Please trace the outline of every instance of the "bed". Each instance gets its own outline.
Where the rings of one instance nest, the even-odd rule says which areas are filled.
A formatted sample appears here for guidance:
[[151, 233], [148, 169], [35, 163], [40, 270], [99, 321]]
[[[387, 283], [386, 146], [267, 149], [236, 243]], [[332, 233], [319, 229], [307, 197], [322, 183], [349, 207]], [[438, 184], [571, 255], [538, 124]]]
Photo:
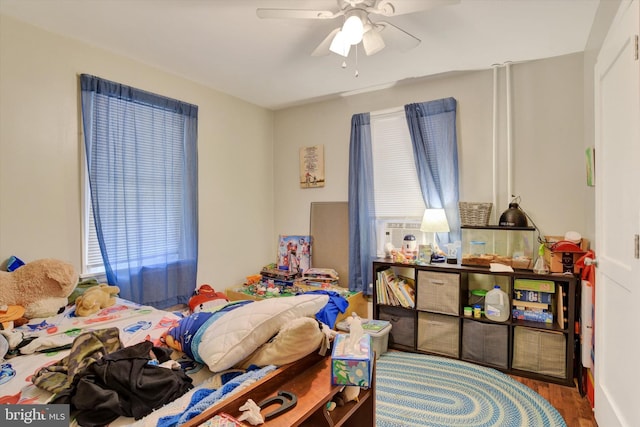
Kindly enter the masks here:
[[[113, 342], [113, 336], [120, 342], [118, 352], [139, 349], [149, 355], [149, 364], [167, 367], [166, 371], [176, 371], [172, 381], [180, 384], [172, 398], [143, 416], [120, 416], [108, 422], [109, 426], [138, 425], [163, 426], [180, 425], [195, 417], [208, 407], [230, 396], [266, 376], [280, 366], [295, 361], [327, 345], [331, 333], [315, 320], [315, 314], [328, 303], [327, 295], [312, 294], [243, 303], [235, 302], [219, 306], [236, 305], [233, 309], [223, 310], [209, 317], [196, 328], [189, 329], [198, 313], [165, 311], [119, 299], [116, 304], [87, 317], [76, 317], [74, 304], [67, 307], [61, 314], [43, 319], [33, 319], [27, 324], [2, 333], [12, 350], [5, 357], [0, 374], [0, 403], [7, 404], [67, 403], [64, 392], [51, 392], [49, 388], [33, 384], [50, 373], [54, 379], [64, 365], [65, 373], [70, 373], [73, 357], [80, 347], [79, 342], [90, 338], [95, 342]], [[72, 425], [103, 425], [90, 418], [74, 417]], [[161, 349], [171, 357], [164, 362], [149, 352], [148, 348]], [[91, 394], [71, 391], [66, 397], [70, 399]], [[79, 387], [83, 380], [76, 377], [68, 388]], [[97, 413], [94, 406], [89, 412]], [[15, 348], [18, 339], [21, 347]], [[83, 354], [79, 359], [88, 359]]]

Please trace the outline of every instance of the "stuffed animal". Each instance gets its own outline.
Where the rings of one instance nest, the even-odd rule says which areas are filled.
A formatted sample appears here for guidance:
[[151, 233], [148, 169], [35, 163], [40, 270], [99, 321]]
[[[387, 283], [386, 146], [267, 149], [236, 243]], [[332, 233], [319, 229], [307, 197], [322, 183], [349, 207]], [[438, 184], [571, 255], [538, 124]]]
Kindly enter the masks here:
[[116, 299], [114, 295], [118, 294], [120, 290], [118, 286], [111, 286], [104, 284], [88, 288], [82, 295], [78, 296], [75, 302], [76, 306], [75, 312], [77, 316], [89, 316], [104, 308], [110, 307], [116, 303]]
[[225, 304], [229, 302], [228, 298], [224, 292], [217, 292], [208, 284], [203, 284], [194, 292], [194, 296], [191, 297], [188, 304], [192, 313], [203, 311], [213, 311], [217, 307]]
[[71, 264], [55, 259], [42, 259], [29, 262], [11, 272], [0, 271], [0, 305], [18, 305], [25, 308], [24, 317], [29, 319], [53, 316], [59, 312], [68, 304], [67, 298], [77, 286], [79, 274]]

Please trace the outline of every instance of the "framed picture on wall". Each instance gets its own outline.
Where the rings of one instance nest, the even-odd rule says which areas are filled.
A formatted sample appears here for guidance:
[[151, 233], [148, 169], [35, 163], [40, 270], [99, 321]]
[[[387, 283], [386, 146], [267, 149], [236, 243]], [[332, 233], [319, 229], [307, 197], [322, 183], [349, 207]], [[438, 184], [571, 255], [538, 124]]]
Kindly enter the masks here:
[[325, 182], [324, 169], [324, 145], [316, 145], [314, 146], [300, 148], [300, 184], [301, 188], [311, 188], [324, 187]]

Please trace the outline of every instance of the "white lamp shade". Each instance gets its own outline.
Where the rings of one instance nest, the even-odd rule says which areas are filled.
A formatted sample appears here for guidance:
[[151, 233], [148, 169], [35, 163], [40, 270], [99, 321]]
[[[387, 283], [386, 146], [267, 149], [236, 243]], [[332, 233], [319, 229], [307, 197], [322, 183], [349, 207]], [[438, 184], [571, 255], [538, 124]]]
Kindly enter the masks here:
[[450, 230], [449, 226], [444, 209], [425, 209], [421, 225], [420, 230], [424, 232], [449, 232]]
[[329, 50], [335, 53], [344, 57], [348, 57], [351, 45], [346, 41], [345, 36], [343, 31], [338, 31], [331, 43]]
[[346, 41], [351, 45], [356, 45], [362, 41], [363, 33], [363, 23], [361, 19], [357, 15], [352, 15], [347, 18], [342, 28], [342, 32], [344, 35]]
[[362, 41], [364, 50], [367, 56], [372, 55], [382, 50], [385, 46], [384, 40], [376, 28], [372, 26], [369, 30], [364, 33]]

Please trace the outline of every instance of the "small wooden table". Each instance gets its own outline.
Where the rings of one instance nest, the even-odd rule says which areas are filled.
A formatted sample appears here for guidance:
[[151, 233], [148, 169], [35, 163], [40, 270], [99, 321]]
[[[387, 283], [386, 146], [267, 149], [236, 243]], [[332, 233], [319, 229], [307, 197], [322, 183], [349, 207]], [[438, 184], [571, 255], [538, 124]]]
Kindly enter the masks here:
[[[276, 396], [279, 390], [296, 394], [298, 401], [295, 407], [266, 422], [261, 426], [335, 426], [358, 427], [375, 426], [375, 364], [373, 369], [372, 388], [360, 390], [359, 402], [350, 402], [329, 412], [325, 407], [340, 390], [341, 386], [331, 386], [331, 356], [322, 357], [314, 353], [298, 361], [281, 367], [241, 392], [213, 406], [184, 425], [190, 427], [199, 425], [222, 411], [237, 418], [243, 413], [238, 409], [250, 399], [257, 403], [269, 397]], [[269, 405], [262, 412], [263, 416], [277, 408]]]

